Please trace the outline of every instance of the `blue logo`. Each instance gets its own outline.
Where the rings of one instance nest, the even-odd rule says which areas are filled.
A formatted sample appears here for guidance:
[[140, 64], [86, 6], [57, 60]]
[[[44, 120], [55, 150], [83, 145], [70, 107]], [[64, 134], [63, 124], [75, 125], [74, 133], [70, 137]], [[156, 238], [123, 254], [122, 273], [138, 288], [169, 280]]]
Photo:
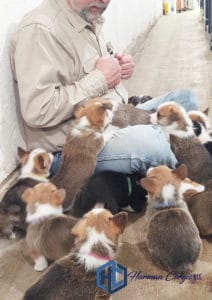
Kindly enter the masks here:
[[[112, 294], [127, 286], [127, 268], [119, 264], [115, 264], [117, 263], [111, 259], [109, 262], [97, 268], [96, 273], [96, 281], [97, 287], [109, 293], [110, 294]], [[121, 280], [120, 278], [118, 282], [116, 276], [119, 274], [121, 276]]]

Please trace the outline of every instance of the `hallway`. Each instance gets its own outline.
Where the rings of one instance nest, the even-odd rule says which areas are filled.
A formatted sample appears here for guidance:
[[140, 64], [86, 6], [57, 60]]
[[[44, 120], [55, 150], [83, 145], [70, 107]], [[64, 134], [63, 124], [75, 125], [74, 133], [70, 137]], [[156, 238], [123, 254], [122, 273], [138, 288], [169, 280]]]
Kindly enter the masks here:
[[146, 40], [142, 44], [137, 46], [135, 57], [135, 62], [136, 66], [133, 78], [125, 83], [130, 95], [146, 95], [157, 96], [175, 89], [182, 88], [188, 88], [193, 90], [197, 95], [200, 102], [199, 108], [204, 109], [210, 104], [210, 116], [212, 119], [212, 52], [209, 47], [208, 36], [205, 31], [200, 12], [198, 10], [194, 11], [187, 11], [180, 14], [162, 16], [157, 22], [148, 35]]
[[[157, 96], [176, 89], [186, 88], [195, 91], [199, 100], [199, 107], [201, 111], [210, 106], [210, 117], [212, 122], [212, 56], [200, 12], [196, 10], [183, 12], [179, 14], [162, 16], [152, 28], [144, 41], [141, 37], [132, 50], [136, 66], [133, 77], [125, 83], [130, 95], [146, 95]], [[212, 239], [203, 239], [203, 246], [201, 255], [196, 267], [192, 274], [201, 275], [199, 280], [185, 278], [183, 282], [178, 278], [167, 280], [167, 272], [161, 269], [153, 263], [148, 253], [145, 240], [145, 217], [139, 213], [130, 214], [129, 223], [121, 239], [121, 243], [118, 254], [118, 262], [128, 269], [128, 284], [124, 289], [112, 296], [113, 300], [158, 300], [162, 299], [167, 300], [194, 300], [211, 300], [212, 286]], [[21, 300], [26, 289], [42, 275], [36, 272], [32, 269], [32, 263], [26, 256], [26, 246], [24, 241], [15, 241], [0, 239], [0, 300]], [[140, 278], [134, 279], [130, 278], [129, 273], [141, 273]], [[163, 279], [154, 279], [159, 276]]]

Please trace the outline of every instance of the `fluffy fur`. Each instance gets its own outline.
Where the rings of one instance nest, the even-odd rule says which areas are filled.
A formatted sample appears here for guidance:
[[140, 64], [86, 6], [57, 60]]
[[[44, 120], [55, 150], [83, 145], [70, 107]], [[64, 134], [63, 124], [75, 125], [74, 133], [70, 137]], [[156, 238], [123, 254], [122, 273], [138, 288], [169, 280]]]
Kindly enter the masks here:
[[206, 190], [205, 192], [205, 188], [204, 186], [192, 181], [187, 178], [186, 181], [182, 187], [183, 188], [183, 192], [184, 198], [188, 206], [190, 212], [196, 225], [199, 229], [200, 235], [205, 237], [212, 236], [212, 191], [210, 190]]
[[152, 97], [150, 96], [139, 96], [141, 97], [137, 96], [131, 96], [128, 100], [128, 104], [130, 104], [134, 106], [138, 106], [136, 105], [141, 104], [146, 102], [152, 99]]
[[94, 209], [83, 217], [72, 229], [72, 233], [76, 236], [75, 243], [75, 247], [69, 255], [62, 258], [54, 263], [44, 275], [25, 293], [24, 300], [32, 300], [37, 299], [41, 300], [48, 299], [73, 300], [105, 299], [109, 299], [111, 295], [99, 290], [96, 286], [96, 268], [107, 262], [108, 260], [116, 258], [116, 251], [118, 243], [118, 238], [123, 231], [127, 223], [127, 214], [123, 212], [117, 214], [113, 216], [110, 212], [104, 209]]
[[198, 230], [189, 212], [185, 202], [183, 200], [180, 188], [187, 174], [187, 169], [185, 165], [181, 165], [176, 170], [172, 170], [165, 166], [161, 166], [150, 169], [147, 173], [147, 178], [142, 179], [140, 182], [143, 187], [148, 191], [148, 203], [146, 215], [148, 220], [147, 237], [147, 246], [152, 259], [166, 270], [178, 273], [187, 273], [192, 270], [200, 254], [202, 242], [201, 241]]
[[211, 128], [209, 120], [207, 114], [208, 116], [208, 109], [203, 112], [197, 111], [192, 111], [188, 112], [188, 114], [193, 123], [193, 126], [195, 134], [196, 134], [200, 141], [206, 148], [211, 155], [212, 155], [212, 137], [210, 133]]
[[[124, 128], [128, 126], [130, 126], [142, 124], [150, 124], [150, 114], [148, 111], [137, 108], [130, 104], [120, 104], [112, 101], [113, 106], [112, 111], [112, 115], [111, 113], [112, 119], [111, 124], [107, 130], [116, 131], [117, 129]], [[103, 102], [106, 100], [100, 97], [96, 97], [98, 98], [92, 98], [86, 101], [84, 104], [86, 106], [96, 102]]]
[[114, 214], [121, 210], [136, 211], [141, 211], [146, 201], [146, 191], [140, 186], [139, 181], [142, 176], [139, 174], [134, 174], [128, 175], [116, 172], [111, 172], [110, 171], [97, 174], [93, 175], [88, 181], [86, 185], [82, 189], [75, 200], [71, 213], [76, 216], [81, 216], [96, 206], [104, 207], [109, 210]]
[[53, 156], [51, 153], [47, 153], [44, 149], [35, 149], [30, 152], [24, 150], [19, 147], [17, 151], [21, 162], [20, 174], [16, 183], [6, 192], [1, 201], [0, 206], [0, 217], [2, 221], [0, 225], [0, 233], [6, 234], [13, 237], [14, 237], [14, 232], [20, 232], [25, 233], [26, 226], [25, 219], [25, 204], [22, 200], [21, 196], [26, 189], [35, 185], [40, 182], [44, 182], [48, 181], [49, 171], [53, 160]]
[[176, 103], [172, 102], [167, 102], [167, 103], [160, 105], [156, 112], [150, 116], [150, 119], [153, 124], [157, 124], [161, 126], [164, 130], [168, 137], [170, 141], [171, 147], [179, 163], [183, 163], [187, 165], [188, 169], [188, 177], [197, 182], [201, 183], [206, 184], [206, 182], [212, 178], [212, 157], [201, 143], [194, 133], [191, 119], [188, 116], [183, 107]]
[[39, 183], [33, 188], [26, 189], [22, 196], [23, 200], [26, 204], [27, 215], [26, 220], [28, 224], [27, 230], [26, 241], [29, 255], [30, 255], [34, 262], [34, 267], [36, 271], [43, 271], [48, 265], [48, 260], [53, 261], [69, 253], [74, 243], [74, 237], [71, 233], [71, 228], [76, 224], [77, 220], [76, 218], [64, 216], [62, 212], [62, 206], [65, 196], [65, 189], [57, 189], [52, 183]]
[[62, 154], [62, 163], [58, 173], [50, 181], [59, 188], [64, 188], [66, 191], [66, 196], [63, 205], [64, 211], [69, 210], [75, 198], [86, 181], [94, 172], [96, 164], [96, 157], [103, 147], [105, 143], [104, 130], [111, 121], [111, 114], [112, 104], [106, 100], [101, 102], [95, 101], [89, 105], [77, 107], [75, 111], [75, 120], [72, 122], [70, 130], [67, 136], [66, 142]]

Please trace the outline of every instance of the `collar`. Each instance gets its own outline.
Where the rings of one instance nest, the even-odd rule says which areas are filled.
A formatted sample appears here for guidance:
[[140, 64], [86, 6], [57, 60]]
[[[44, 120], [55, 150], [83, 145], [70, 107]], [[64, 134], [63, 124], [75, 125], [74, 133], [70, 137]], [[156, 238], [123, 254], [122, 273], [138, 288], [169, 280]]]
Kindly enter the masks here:
[[170, 202], [168, 203], [158, 203], [152, 206], [152, 208], [159, 209], [163, 209], [172, 207], [176, 206], [176, 203]]
[[89, 256], [95, 258], [109, 261], [113, 259], [112, 258], [108, 256], [101, 256], [96, 253], [90, 252], [87, 253], [87, 252], [83, 253], [78, 253], [80, 254]]
[[[93, 30], [92, 31], [94, 30], [90, 23], [87, 22], [79, 15], [77, 13], [71, 6], [68, 2], [68, 0], [55, 0], [55, 1], [62, 11], [68, 20], [77, 31], [79, 32], [83, 31], [85, 28], [89, 28]], [[100, 17], [95, 26], [95, 31], [96, 35], [99, 35], [100, 32], [103, 24], [104, 22], [104, 18], [102, 17]]]
[[131, 179], [128, 175], [127, 177], [128, 189], [128, 197], [130, 197], [132, 193], [132, 184]]

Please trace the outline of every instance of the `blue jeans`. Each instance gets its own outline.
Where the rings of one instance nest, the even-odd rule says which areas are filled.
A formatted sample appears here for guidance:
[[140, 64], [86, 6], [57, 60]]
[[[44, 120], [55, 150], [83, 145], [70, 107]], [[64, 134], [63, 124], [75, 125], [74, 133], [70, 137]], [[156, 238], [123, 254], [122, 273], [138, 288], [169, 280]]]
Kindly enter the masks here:
[[[163, 132], [160, 127], [153, 125], [138, 125], [134, 126], [130, 126], [126, 128], [118, 130], [117, 134], [108, 142], [98, 156], [97, 159], [96, 173], [104, 171], [113, 171], [130, 174], [136, 172], [143, 174], [145, 174], [148, 168], [160, 165], [166, 165], [173, 169], [176, 165], [177, 161]], [[197, 99], [194, 93], [189, 90], [177, 90], [151, 100], [143, 104], [138, 105], [137, 107], [147, 110], [156, 109], [162, 103], [169, 101], [174, 101], [179, 103], [188, 111], [197, 109]], [[51, 170], [52, 175], [58, 171], [61, 160], [61, 153], [57, 153], [54, 158], [54, 161]]]

